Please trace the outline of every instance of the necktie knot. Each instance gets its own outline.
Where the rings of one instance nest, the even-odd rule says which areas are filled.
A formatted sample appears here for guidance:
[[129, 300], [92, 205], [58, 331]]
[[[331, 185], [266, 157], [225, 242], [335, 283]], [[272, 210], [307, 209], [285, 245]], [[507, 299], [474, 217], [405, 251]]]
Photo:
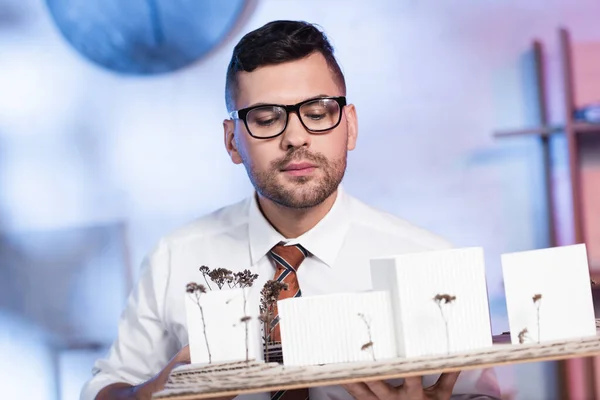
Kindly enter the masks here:
[[270, 255], [276, 262], [280, 266], [286, 269], [290, 269], [294, 272], [296, 272], [301, 264], [308, 255], [308, 251], [304, 247], [299, 244], [285, 246], [282, 242], [273, 247], [270, 251]]
[[[301, 297], [302, 293], [296, 272], [302, 261], [307, 257], [308, 253], [300, 244], [286, 246], [281, 243], [279, 243], [270, 250], [269, 254], [275, 263], [276, 270], [273, 279], [278, 282], [285, 284], [287, 289], [280, 291], [277, 301], [294, 297]], [[276, 304], [275, 307], [274, 317], [271, 324], [271, 333], [270, 337], [272, 341], [277, 342], [281, 341], [279, 326], [279, 318]]]

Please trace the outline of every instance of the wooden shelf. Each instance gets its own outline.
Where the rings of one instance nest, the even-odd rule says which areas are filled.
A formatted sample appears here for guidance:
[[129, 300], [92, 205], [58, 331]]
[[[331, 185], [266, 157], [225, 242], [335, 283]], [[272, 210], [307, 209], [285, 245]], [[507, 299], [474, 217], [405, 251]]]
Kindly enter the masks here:
[[[553, 134], [564, 133], [567, 129], [564, 125], [547, 127], [541, 126], [515, 130], [508, 130], [495, 132], [493, 136], [497, 138], [513, 137], [518, 136], [536, 136], [547, 137]], [[575, 134], [584, 134], [589, 133], [596, 134], [600, 134], [600, 123], [597, 124], [584, 122], [574, 122], [572, 125], [572, 129]]]
[[596, 133], [600, 134], [600, 123], [575, 122], [573, 124], [573, 128], [574, 132], [579, 134], [588, 133]]
[[525, 136], [548, 136], [555, 133], [560, 133], [565, 129], [561, 126], [549, 127], [545, 127], [539, 126], [541, 127], [524, 128], [526, 129], [499, 131], [494, 133], [494, 137], [500, 138], [504, 137]]

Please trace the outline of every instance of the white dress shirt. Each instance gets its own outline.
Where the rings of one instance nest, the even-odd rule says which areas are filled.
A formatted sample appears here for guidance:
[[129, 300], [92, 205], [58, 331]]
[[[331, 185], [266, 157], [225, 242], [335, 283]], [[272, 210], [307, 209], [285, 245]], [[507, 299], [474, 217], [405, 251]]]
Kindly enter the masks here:
[[[145, 260], [139, 282], [129, 297], [128, 302], [119, 322], [118, 336], [106, 358], [96, 361], [93, 371], [94, 375], [85, 385], [81, 394], [81, 400], [93, 400], [100, 390], [111, 383], [124, 382], [137, 385], [155, 376], [188, 341], [184, 300], [186, 284], [192, 279], [200, 283], [198, 268], [203, 265], [213, 268], [227, 268], [234, 272], [249, 269], [260, 276], [253, 287], [262, 287], [266, 281], [273, 278], [275, 268], [267, 254], [272, 247], [281, 241], [290, 242], [274, 229], [259, 210], [255, 195], [245, 200], [218, 210], [164, 237]], [[315, 227], [292, 242], [299, 242], [313, 255], [305, 259], [298, 271], [298, 277], [303, 296], [371, 290], [371, 285], [369, 260], [374, 257], [449, 248], [450, 244], [441, 238], [392, 215], [374, 209], [348, 194], [340, 187], [333, 208]], [[493, 370], [462, 371], [453, 394], [476, 394], [499, 398], [500, 394]], [[311, 400], [344, 400], [352, 398], [343, 388], [336, 386], [310, 388]], [[239, 400], [268, 400], [268, 393], [239, 396]], [[424, 385], [434, 384], [437, 376], [425, 376]], [[453, 396], [453, 398], [477, 398], [477, 396]]]

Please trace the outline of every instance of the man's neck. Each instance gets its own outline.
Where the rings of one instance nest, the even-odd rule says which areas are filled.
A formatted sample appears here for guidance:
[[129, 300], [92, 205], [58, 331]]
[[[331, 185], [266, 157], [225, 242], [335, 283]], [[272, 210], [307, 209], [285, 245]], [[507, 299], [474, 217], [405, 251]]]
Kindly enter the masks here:
[[295, 209], [282, 206], [271, 201], [257, 194], [257, 198], [259, 206], [263, 214], [273, 227], [286, 238], [297, 238], [311, 229], [319, 223], [331, 209], [338, 195], [338, 189], [332, 195], [320, 204], [314, 207], [303, 209]]

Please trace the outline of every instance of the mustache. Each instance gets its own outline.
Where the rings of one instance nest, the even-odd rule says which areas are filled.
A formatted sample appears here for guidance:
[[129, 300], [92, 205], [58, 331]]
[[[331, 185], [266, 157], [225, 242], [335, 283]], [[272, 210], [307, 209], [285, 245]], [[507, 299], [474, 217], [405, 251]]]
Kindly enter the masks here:
[[281, 169], [285, 168], [288, 164], [294, 161], [308, 161], [313, 163], [317, 165], [327, 165], [327, 158], [319, 153], [312, 153], [303, 148], [293, 148], [281, 159], [273, 162], [273, 167], [277, 169]]

